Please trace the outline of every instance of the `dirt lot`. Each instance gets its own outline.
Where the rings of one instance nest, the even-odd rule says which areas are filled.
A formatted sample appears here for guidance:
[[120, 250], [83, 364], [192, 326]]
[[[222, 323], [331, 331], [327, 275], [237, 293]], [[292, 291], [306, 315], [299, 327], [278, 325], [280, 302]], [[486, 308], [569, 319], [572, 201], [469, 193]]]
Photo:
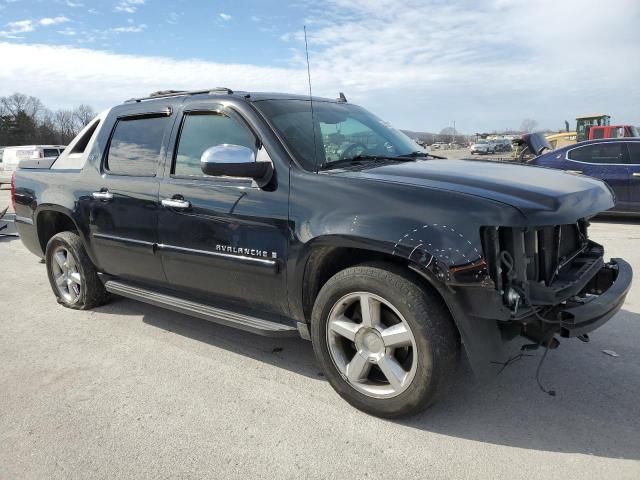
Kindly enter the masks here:
[[429, 151], [435, 155], [443, 156], [449, 159], [470, 159], [470, 158], [478, 160], [490, 160], [494, 159], [507, 160], [511, 158], [512, 154], [511, 152], [500, 152], [495, 154], [489, 155], [471, 155], [469, 147], [464, 149], [446, 150], [431, 150]]
[[[512, 365], [490, 385], [476, 383], [464, 365], [451, 395], [426, 413], [403, 421], [385, 421], [357, 412], [337, 396], [320, 374], [309, 343], [299, 339], [269, 340], [120, 298], [92, 312], [66, 310], [54, 302], [42, 264], [24, 249], [18, 239], [5, 238], [0, 241], [0, 479], [87, 478], [375, 478], [486, 479], [491, 478], [640, 479], [640, 282], [636, 282], [621, 313], [593, 335], [590, 344], [563, 340], [560, 349], [549, 353], [542, 377], [545, 385], [558, 391], [555, 398], [541, 393], [533, 379], [540, 353]], [[594, 223], [591, 237], [605, 244], [609, 255], [626, 257], [640, 273], [640, 223], [608, 222]], [[0, 206], [6, 204], [7, 189], [0, 191]], [[620, 357], [608, 356], [601, 351], [614, 350]]]

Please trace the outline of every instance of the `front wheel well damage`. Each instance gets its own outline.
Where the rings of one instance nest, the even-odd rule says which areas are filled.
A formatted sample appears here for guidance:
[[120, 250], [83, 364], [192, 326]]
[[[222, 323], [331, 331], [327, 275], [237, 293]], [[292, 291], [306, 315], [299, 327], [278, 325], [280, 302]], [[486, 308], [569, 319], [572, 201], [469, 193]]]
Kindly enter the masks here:
[[411, 269], [407, 260], [395, 255], [370, 250], [347, 247], [319, 247], [308, 258], [304, 273], [302, 296], [302, 306], [305, 319], [309, 319], [316, 299], [320, 290], [329, 279], [342, 270], [365, 263], [378, 263], [386, 267], [400, 271], [412, 276], [417, 284], [435, 293], [449, 310], [449, 308], [441, 294], [424, 276], [418, 274]]

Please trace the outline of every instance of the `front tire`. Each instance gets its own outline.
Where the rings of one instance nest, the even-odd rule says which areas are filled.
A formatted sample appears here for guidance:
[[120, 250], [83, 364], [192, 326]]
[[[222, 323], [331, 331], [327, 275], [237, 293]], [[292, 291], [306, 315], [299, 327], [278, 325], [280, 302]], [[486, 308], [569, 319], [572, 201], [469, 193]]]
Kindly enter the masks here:
[[45, 262], [51, 287], [59, 303], [68, 308], [86, 310], [96, 307], [105, 303], [107, 298], [107, 293], [97, 274], [95, 267], [88, 256], [81, 240], [75, 232], [66, 231], [54, 235], [47, 244], [45, 255]]
[[427, 290], [410, 274], [392, 265], [380, 264], [366, 264], [343, 270], [330, 279], [319, 292], [312, 314], [311, 333], [314, 351], [325, 375], [335, 390], [354, 407], [377, 416], [390, 418], [414, 414], [430, 406], [447, 391], [454, 379], [459, 357], [460, 345], [459, 336], [448, 311], [442, 301], [434, 292]]

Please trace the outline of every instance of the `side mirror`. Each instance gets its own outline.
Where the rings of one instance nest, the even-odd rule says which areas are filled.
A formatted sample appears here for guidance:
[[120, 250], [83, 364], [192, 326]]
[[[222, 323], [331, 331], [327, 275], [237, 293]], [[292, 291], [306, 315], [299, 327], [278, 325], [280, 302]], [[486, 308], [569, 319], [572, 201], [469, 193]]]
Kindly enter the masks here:
[[228, 144], [224, 144], [211, 147], [204, 151], [201, 157], [201, 167], [202, 171], [205, 175], [216, 176], [228, 176], [254, 179], [261, 186], [265, 185], [271, 177], [273, 170], [272, 165], [270, 161], [256, 161], [256, 156], [252, 150], [243, 146]]

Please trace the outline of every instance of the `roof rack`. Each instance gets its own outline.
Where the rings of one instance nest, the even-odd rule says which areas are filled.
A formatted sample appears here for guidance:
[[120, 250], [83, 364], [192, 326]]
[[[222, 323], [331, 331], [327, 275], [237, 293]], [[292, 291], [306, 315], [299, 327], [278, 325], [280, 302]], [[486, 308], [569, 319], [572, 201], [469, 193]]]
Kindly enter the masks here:
[[192, 95], [201, 94], [221, 93], [234, 94], [233, 90], [225, 87], [215, 87], [215, 88], [196, 90], [192, 91], [182, 90], [165, 90], [154, 92], [145, 97], [133, 98], [125, 101], [125, 103], [129, 103], [140, 102], [146, 100], [152, 100], [160, 98], [166, 98], [171, 97]]

